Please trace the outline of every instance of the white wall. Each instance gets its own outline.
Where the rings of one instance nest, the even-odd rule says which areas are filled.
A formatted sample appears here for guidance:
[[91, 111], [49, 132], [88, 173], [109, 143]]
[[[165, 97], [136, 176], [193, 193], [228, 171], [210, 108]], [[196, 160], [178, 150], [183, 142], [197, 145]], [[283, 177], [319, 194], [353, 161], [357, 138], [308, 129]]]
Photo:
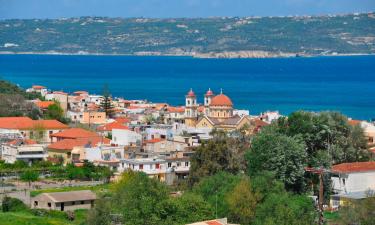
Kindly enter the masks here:
[[142, 139], [142, 135], [137, 133], [133, 131], [122, 129], [113, 129], [112, 132], [112, 139], [111, 143], [114, 144], [123, 146], [127, 146], [131, 144], [129, 143], [135, 143], [138, 141], [140, 142]]
[[[370, 171], [368, 172], [364, 172], [352, 173], [348, 174], [348, 177], [332, 177], [333, 186], [334, 190], [337, 190], [340, 194], [344, 193], [359, 192], [365, 191], [369, 189], [371, 189], [375, 190], [375, 171]], [[345, 185], [344, 182], [344, 178], [345, 180]]]

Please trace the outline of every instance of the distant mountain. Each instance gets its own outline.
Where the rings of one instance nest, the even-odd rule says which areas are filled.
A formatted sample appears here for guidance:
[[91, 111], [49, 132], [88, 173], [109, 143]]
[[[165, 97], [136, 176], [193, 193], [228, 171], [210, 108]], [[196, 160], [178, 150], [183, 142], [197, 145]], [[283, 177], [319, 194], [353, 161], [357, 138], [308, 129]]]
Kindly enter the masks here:
[[262, 57], [308, 55], [361, 54], [375, 54], [375, 16], [372, 12], [367, 14], [358, 14], [331, 16], [303, 17], [251, 17], [241, 18], [231, 17], [217, 18], [175, 19], [117, 18], [87, 17], [63, 19], [5, 20], [0, 20], [0, 52], [5, 53], [50, 53], [79, 54], [119, 54], [142, 55], [193, 55], [199, 57]]

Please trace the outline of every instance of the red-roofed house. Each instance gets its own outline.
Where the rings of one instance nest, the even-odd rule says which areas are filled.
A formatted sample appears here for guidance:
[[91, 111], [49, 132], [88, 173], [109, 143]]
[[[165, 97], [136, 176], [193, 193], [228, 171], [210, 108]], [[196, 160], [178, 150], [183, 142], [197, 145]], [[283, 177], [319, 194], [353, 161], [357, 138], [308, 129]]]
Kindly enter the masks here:
[[109, 144], [110, 140], [104, 137], [96, 136], [92, 136], [94, 137], [71, 138], [67, 138], [57, 142], [48, 145], [48, 154], [49, 158], [55, 158], [61, 156], [64, 160], [64, 164], [72, 162], [72, 152], [75, 148], [84, 147], [95, 147], [104, 144]]
[[218, 219], [205, 221], [193, 223], [191, 224], [186, 224], [189, 225], [236, 225], [234, 224], [229, 224], [227, 220], [227, 218], [221, 218], [223, 219]]
[[353, 201], [358, 201], [362, 199], [368, 198], [368, 192], [372, 192], [375, 193], [375, 162], [354, 162], [352, 163], [344, 163], [333, 166], [331, 170], [332, 174], [331, 178], [333, 186], [333, 190], [335, 194], [331, 195], [330, 204], [331, 208], [335, 209], [341, 206], [346, 205]]
[[115, 121], [115, 122], [110, 123], [97, 127], [97, 131], [101, 133], [102, 135], [107, 136], [112, 133], [112, 130], [115, 129], [121, 129], [128, 130], [129, 128], [130, 127], [126, 126], [119, 122]]
[[332, 179], [333, 183], [333, 188], [335, 192], [340, 193], [363, 192], [369, 189], [375, 190], [375, 162], [355, 162], [351, 163], [344, 163], [333, 166], [331, 171], [333, 175]]
[[53, 138], [53, 142], [58, 141], [60, 141], [66, 139], [75, 139], [86, 138], [99, 137], [100, 135], [95, 132], [90, 131], [80, 128], [72, 128], [64, 130], [64, 131], [52, 134], [51, 137]]
[[26, 92], [34, 92], [39, 93], [43, 96], [45, 96], [47, 93], [48, 92], [46, 87], [39, 85], [33, 85], [32, 87], [27, 89]]
[[41, 142], [46, 142], [46, 143], [51, 141], [51, 135], [69, 128], [68, 126], [56, 120], [33, 120], [27, 117], [0, 117], [0, 130], [4, 130], [13, 131], [19, 132], [24, 138], [29, 139], [37, 139]]

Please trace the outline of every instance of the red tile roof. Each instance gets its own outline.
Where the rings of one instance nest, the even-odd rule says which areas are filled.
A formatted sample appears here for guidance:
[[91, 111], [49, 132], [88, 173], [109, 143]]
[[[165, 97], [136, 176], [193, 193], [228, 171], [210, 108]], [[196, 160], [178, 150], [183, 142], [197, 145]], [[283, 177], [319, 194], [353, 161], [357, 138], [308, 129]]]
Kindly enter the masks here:
[[158, 138], [153, 138], [155, 139], [147, 140], [146, 139], [145, 143], [157, 143], [162, 141], [162, 139]]
[[47, 108], [51, 105], [55, 104], [55, 102], [53, 101], [37, 101], [39, 102], [35, 102], [36, 106], [42, 109], [46, 109]]
[[120, 123], [123, 124], [131, 122], [131, 119], [130, 118], [122, 117], [117, 117], [119, 118], [115, 118], [115, 122], [116, 121]]
[[185, 109], [184, 107], [167, 107], [167, 111], [173, 113], [184, 113]]
[[114, 122], [107, 124], [97, 127], [97, 131], [112, 131], [114, 129], [124, 129], [128, 130], [129, 128], [127, 126], [123, 125], [119, 122], [116, 121]]
[[348, 120], [348, 122], [351, 126], [355, 126], [360, 124], [362, 122], [359, 120]]
[[0, 120], [0, 128], [9, 129], [28, 130], [37, 128], [50, 129], [66, 129], [69, 127], [68, 126], [56, 120], [33, 120], [27, 117], [1, 117]]
[[344, 163], [332, 166], [332, 172], [341, 173], [347, 173], [362, 172], [371, 171], [375, 171], [375, 162], [356, 162], [352, 163]]
[[205, 223], [208, 225], [223, 225], [223, 224], [215, 220], [211, 221], [206, 221]]
[[49, 135], [52, 137], [62, 138], [69, 139], [86, 138], [93, 137], [97, 137], [100, 135], [94, 132], [88, 131], [84, 129], [80, 128], [71, 128], [54, 134]]
[[37, 144], [37, 142], [33, 140], [29, 139], [24, 139], [26, 140], [14, 140], [7, 142], [7, 144], [12, 145], [16, 145], [20, 143], [22, 143], [24, 145], [28, 145]]
[[46, 87], [39, 85], [33, 85], [32, 88], [38, 90], [43, 89], [47, 88]]
[[97, 136], [97, 137], [86, 138], [70, 139], [66, 139], [53, 143], [49, 145], [48, 146], [49, 149], [58, 150], [71, 150], [75, 147], [82, 147], [80, 146], [91, 145], [89, 146], [94, 147], [96, 146], [100, 143], [102, 142], [105, 144], [109, 144], [110, 142], [110, 140], [106, 138]]

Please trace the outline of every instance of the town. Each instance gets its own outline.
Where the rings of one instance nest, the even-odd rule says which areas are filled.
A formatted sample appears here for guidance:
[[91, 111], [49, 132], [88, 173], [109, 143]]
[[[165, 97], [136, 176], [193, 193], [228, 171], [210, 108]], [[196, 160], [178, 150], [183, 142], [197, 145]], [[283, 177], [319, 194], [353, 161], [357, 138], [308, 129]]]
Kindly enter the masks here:
[[[3, 203], [8, 196], [19, 199], [31, 208], [64, 211], [94, 208], [98, 198], [96, 190], [108, 183], [115, 183], [121, 180], [129, 171], [140, 172], [172, 188], [171, 195], [181, 196], [184, 189], [182, 186], [201, 181], [205, 174], [197, 173], [197, 164], [197, 149], [204, 148], [210, 141], [221, 142], [220, 135], [236, 138], [247, 137], [251, 139], [259, 134], [270, 132], [267, 128], [282, 122], [285, 116], [276, 111], [269, 111], [256, 115], [251, 115], [249, 110], [235, 109], [235, 102], [221, 90], [212, 90], [208, 87], [204, 96], [196, 96], [194, 89], [186, 90], [186, 95], [181, 97], [181, 106], [173, 106], [166, 103], [154, 103], [143, 100], [132, 100], [113, 97], [107, 88], [100, 96], [80, 89], [72, 93], [49, 90], [46, 86], [34, 85], [24, 91], [30, 94], [35, 94], [41, 98], [27, 100], [39, 113], [51, 116], [47, 118], [32, 118], [24, 115], [18, 116], [0, 117], [0, 149], [2, 185], [1, 194]], [[316, 205], [317, 210], [333, 212], [353, 201], [361, 200], [374, 197], [368, 193], [375, 190], [375, 146], [375, 123], [347, 118], [347, 124], [354, 129], [361, 129], [365, 138], [364, 155], [368, 153], [367, 158], [362, 158], [361, 154], [354, 151], [343, 158], [331, 157], [333, 163], [332, 167], [322, 168], [319, 163], [310, 163], [301, 174], [311, 173], [311, 176], [330, 174], [330, 181], [332, 189], [329, 199], [324, 202], [313, 192], [311, 205]], [[214, 216], [207, 222], [189, 221], [195, 224], [228, 224], [226, 217], [231, 219], [230, 215], [220, 215], [223, 219], [219, 219], [217, 209]], [[96, 176], [85, 176], [74, 170], [76, 168], [94, 168]], [[56, 174], [55, 165], [59, 165], [68, 171], [66, 176], [61, 175], [58, 180], [53, 178]], [[335, 139], [328, 134], [327, 144], [329, 151], [335, 151]], [[65, 191], [43, 193], [43, 189], [66, 187]], [[299, 189], [288, 181], [287, 177], [284, 185], [294, 190]], [[255, 148], [262, 139], [251, 141], [251, 146]], [[23, 168], [38, 168], [34, 174]], [[246, 149], [250, 146], [250, 142], [243, 141]], [[323, 183], [310, 184], [316, 188]], [[232, 170], [246, 171], [240, 168]], [[241, 160], [248, 157], [242, 155]], [[116, 221], [115, 215], [111, 220]]]

